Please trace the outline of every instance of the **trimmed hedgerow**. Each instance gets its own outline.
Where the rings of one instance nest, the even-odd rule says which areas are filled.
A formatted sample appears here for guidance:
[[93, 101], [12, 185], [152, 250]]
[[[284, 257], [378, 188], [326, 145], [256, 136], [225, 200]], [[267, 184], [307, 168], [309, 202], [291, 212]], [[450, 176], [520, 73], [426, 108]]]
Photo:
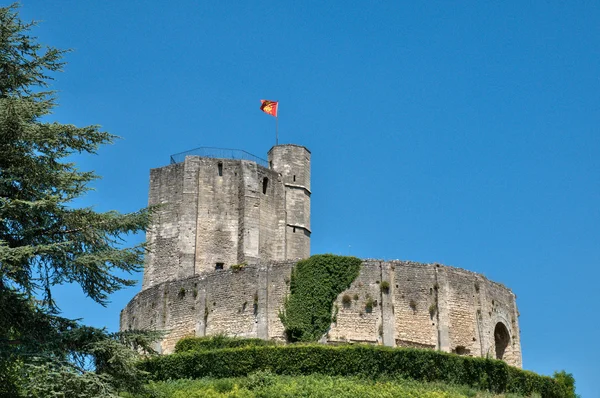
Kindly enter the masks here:
[[290, 294], [285, 301], [284, 309], [280, 314], [280, 318], [285, 328], [286, 336], [290, 342], [315, 342], [326, 333], [332, 322], [332, 314], [333, 304], [338, 295], [349, 287], [358, 275], [362, 261], [356, 257], [340, 256], [329, 254], [312, 256], [297, 263], [292, 272], [290, 286]]
[[440, 383], [427, 383], [404, 379], [384, 380], [372, 380], [355, 377], [326, 376], [316, 374], [304, 376], [289, 376], [275, 375], [268, 371], [258, 371], [246, 377], [232, 378], [207, 378], [192, 380], [184, 379], [150, 383], [149, 388], [150, 392], [146, 395], [124, 395], [129, 398], [170, 397], [174, 398], [193, 397], [236, 397], [285, 398], [308, 397], [331, 398], [378, 398], [382, 397], [393, 398], [499, 398], [501, 397], [465, 386], [459, 386]]
[[250, 338], [228, 337], [229, 336], [219, 334], [218, 335], [203, 337], [192, 337], [184, 338], [178, 341], [175, 346], [175, 353], [179, 353], [191, 351], [202, 351], [229, 348], [234, 348], [254, 346], [272, 346], [278, 344], [272, 340], [266, 340], [255, 338]]
[[153, 380], [212, 377], [219, 378], [245, 376], [257, 371], [267, 371], [283, 375], [298, 375], [321, 374], [331, 376], [359, 376], [374, 379], [385, 377], [397, 377], [429, 382], [436, 381], [468, 386], [497, 393], [516, 393], [526, 395], [537, 393], [546, 398], [568, 398], [575, 397], [571, 389], [560, 380], [511, 367], [502, 361], [480, 358], [467, 357], [427, 350], [382, 347], [361, 345], [338, 346], [316, 345], [288, 345], [284, 346], [254, 346], [220, 349], [209, 351], [193, 351], [151, 358], [139, 364], [142, 369], [149, 372]]

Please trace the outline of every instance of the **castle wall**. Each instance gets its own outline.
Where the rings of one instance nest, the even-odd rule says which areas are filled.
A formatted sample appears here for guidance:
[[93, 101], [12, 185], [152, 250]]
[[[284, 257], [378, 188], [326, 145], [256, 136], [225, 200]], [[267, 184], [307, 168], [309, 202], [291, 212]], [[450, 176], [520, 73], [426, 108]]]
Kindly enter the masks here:
[[398, 346], [429, 348], [440, 348], [438, 342], [437, 298], [439, 293], [436, 283], [436, 267], [412, 262], [398, 262], [392, 262], [392, 273], [394, 280], [390, 285], [390, 294], [393, 298], [395, 313], [395, 328], [397, 332], [393, 339]]
[[[509, 289], [472, 272], [436, 264], [425, 264], [403, 261], [364, 260], [358, 276], [348, 289], [339, 295], [334, 305], [334, 321], [324, 339], [330, 343], [360, 342], [398, 346], [438, 349], [463, 355], [496, 357], [496, 349], [503, 350], [502, 359], [514, 366], [521, 367], [521, 353], [515, 296]], [[289, 260], [280, 262], [261, 262], [256, 265], [249, 265], [238, 271], [224, 270], [162, 283], [140, 292], [121, 313], [121, 330], [145, 328], [171, 331], [160, 344], [162, 352], [171, 352], [179, 339], [185, 336], [199, 336], [223, 333], [230, 335], [284, 340], [284, 329], [278, 317], [287, 295], [294, 261]], [[506, 347], [499, 343], [499, 334], [505, 326], [508, 333]], [[382, 281], [388, 282], [389, 289], [382, 289]]]

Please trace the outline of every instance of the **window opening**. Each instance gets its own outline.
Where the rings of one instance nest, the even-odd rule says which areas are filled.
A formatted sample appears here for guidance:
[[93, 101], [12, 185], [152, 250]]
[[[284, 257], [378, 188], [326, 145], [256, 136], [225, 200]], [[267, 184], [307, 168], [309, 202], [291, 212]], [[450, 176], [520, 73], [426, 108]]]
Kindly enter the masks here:
[[215, 270], [223, 270], [224, 268], [224, 263], [222, 262], [217, 262], [215, 266]]
[[296, 175], [293, 175], [293, 180], [295, 183], [296, 179]]
[[266, 176], [263, 180], [263, 187], [262, 185], [263, 194], [266, 194], [267, 193], [268, 183], [268, 179]]
[[296, 229], [294, 226], [293, 228], [293, 233], [297, 232], [296, 231]]
[[218, 164], [218, 175], [221, 176], [223, 175], [223, 164], [224, 163], [220, 162]]

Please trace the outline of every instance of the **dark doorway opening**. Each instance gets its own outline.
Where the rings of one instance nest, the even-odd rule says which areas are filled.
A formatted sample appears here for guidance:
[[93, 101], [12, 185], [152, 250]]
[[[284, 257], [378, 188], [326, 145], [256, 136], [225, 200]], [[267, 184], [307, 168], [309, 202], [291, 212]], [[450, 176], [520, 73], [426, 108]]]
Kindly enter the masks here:
[[494, 335], [496, 354], [496, 359], [503, 359], [506, 349], [510, 341], [510, 336], [508, 331], [506, 327], [503, 323], [500, 322], [495, 325]]

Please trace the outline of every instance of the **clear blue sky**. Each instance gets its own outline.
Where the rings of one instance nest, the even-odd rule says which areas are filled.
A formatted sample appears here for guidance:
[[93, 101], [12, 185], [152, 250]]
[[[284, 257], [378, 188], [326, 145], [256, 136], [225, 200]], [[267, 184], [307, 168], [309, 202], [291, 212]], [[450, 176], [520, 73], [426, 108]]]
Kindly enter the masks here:
[[[600, 1], [417, 2], [313, 1], [246, 2], [238, 1], [22, 1], [21, 17], [43, 21], [35, 33], [43, 43], [76, 50], [67, 56], [66, 72], [55, 77], [60, 106], [50, 119], [78, 125], [99, 124], [107, 131], [123, 137], [116, 145], [103, 148], [97, 156], [77, 157], [80, 166], [104, 177], [79, 205], [94, 205], [97, 210], [133, 211], [146, 205], [150, 168], [166, 165], [171, 154], [200, 146], [239, 148], [263, 157], [274, 142], [275, 120], [259, 111], [260, 99], [280, 100], [280, 142], [306, 145], [312, 152], [312, 253], [350, 254], [361, 257], [438, 262], [472, 270], [510, 287], [518, 296], [524, 368], [545, 374], [564, 369], [575, 374], [578, 391], [585, 397], [600, 397], [597, 377], [600, 373], [598, 286], [600, 274]], [[106, 309], [84, 298], [77, 288], [60, 288], [59, 301], [66, 315], [117, 331], [119, 311], [140, 290], [139, 286], [116, 293]]]

